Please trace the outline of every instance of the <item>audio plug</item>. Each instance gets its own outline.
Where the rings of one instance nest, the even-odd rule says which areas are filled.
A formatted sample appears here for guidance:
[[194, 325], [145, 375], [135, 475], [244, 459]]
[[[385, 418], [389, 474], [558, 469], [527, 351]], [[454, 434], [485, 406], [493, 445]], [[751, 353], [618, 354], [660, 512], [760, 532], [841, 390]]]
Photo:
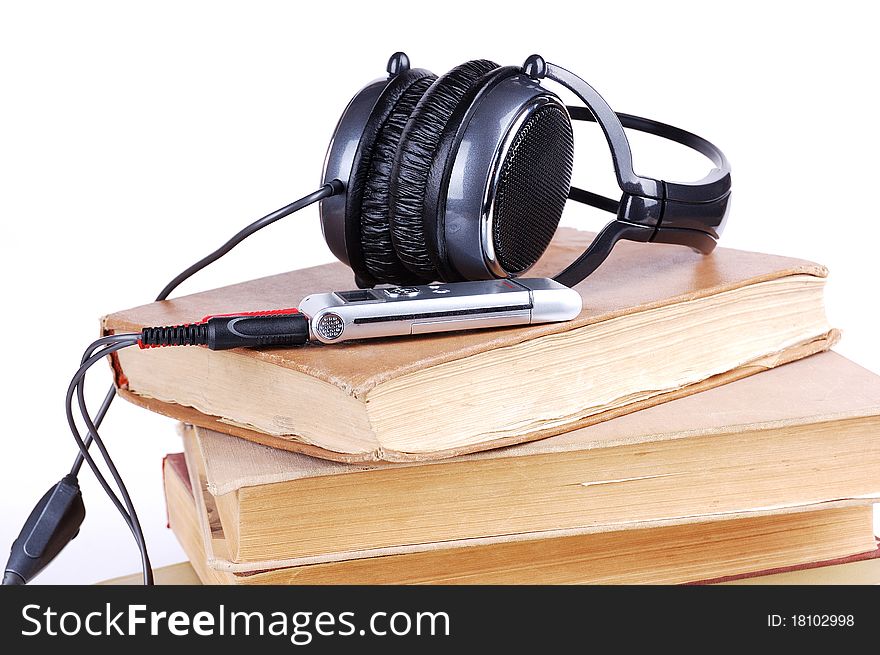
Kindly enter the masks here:
[[203, 345], [214, 351], [241, 347], [279, 347], [300, 346], [309, 341], [309, 319], [294, 308], [268, 311], [205, 316], [199, 323], [171, 326], [142, 328], [138, 345], [142, 348], [170, 346]]

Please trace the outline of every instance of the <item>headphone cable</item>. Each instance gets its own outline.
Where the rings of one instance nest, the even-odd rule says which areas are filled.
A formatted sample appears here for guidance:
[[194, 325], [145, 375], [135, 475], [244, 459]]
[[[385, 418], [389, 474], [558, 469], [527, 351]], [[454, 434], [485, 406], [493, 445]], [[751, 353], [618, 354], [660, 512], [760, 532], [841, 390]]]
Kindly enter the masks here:
[[[141, 556], [144, 584], [153, 584], [153, 577], [143, 531], [126, 487], [98, 432], [100, 426], [116, 394], [116, 386], [112, 383], [94, 418], [90, 415], [84, 397], [85, 376], [92, 366], [114, 352], [136, 344], [143, 346], [145, 335], [153, 340], [149, 345], [189, 345], [197, 342], [177, 339], [180, 325], [169, 328], [145, 328], [140, 334], [122, 334], [105, 336], [92, 343], [83, 354], [80, 367], [71, 379], [66, 398], [66, 411], [69, 427], [79, 450], [70, 471], [38, 501], [13, 545], [2, 583], [6, 585], [25, 584], [38, 574], [78, 532], [85, 513], [77, 478], [83, 463], [87, 463], [101, 486], [120, 513], [133, 535]], [[316, 191], [253, 222], [238, 232], [221, 246], [180, 273], [163, 288], [155, 301], [163, 301], [185, 280], [221, 258], [254, 233], [316, 202], [344, 192], [345, 187], [341, 181], [334, 179]], [[241, 346], [289, 343], [303, 343], [308, 338], [307, 325], [303, 336], [302, 316], [291, 313], [288, 321], [281, 325], [288, 332], [282, 335], [274, 334], [261, 341], [252, 343], [218, 342], [199, 342], [216, 349]], [[122, 498], [118, 497], [88, 451], [92, 443], [96, 444]], [[73, 412], [74, 395], [88, 435], [83, 439], [76, 425]], [[224, 320], [212, 319], [211, 334], [223, 335]], [[271, 330], [278, 330], [278, 318], [274, 315]], [[210, 320], [202, 321], [206, 333]], [[173, 338], [166, 343], [161, 340], [165, 335]]]

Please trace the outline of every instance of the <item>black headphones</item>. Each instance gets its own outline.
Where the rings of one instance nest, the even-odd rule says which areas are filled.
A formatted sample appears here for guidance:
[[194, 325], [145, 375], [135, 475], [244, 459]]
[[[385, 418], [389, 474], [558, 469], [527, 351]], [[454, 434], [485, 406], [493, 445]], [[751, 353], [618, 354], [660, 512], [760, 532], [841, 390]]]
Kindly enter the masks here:
[[[523, 274], [539, 259], [556, 231], [567, 198], [617, 214], [582, 255], [554, 279], [571, 287], [584, 279], [602, 263], [618, 240], [683, 244], [707, 255], [713, 250], [725, 224], [731, 191], [730, 167], [723, 153], [705, 139], [673, 126], [626, 114], [616, 114], [590, 85], [567, 70], [533, 55], [521, 66], [500, 66], [488, 60], [467, 61], [439, 78], [426, 70], [410, 68], [409, 58], [399, 51], [388, 60], [388, 78], [372, 82], [355, 94], [338, 122], [325, 160], [323, 182], [342, 180], [346, 192], [321, 200], [321, 221], [325, 240], [336, 257], [353, 269], [357, 285], [363, 288], [382, 283], [413, 284], [513, 277]], [[624, 128], [639, 130], [686, 145], [708, 157], [715, 166], [704, 179], [690, 184], [664, 181], [636, 175]], [[570, 186], [574, 151], [571, 120], [597, 121], [608, 141], [622, 198], [618, 201]], [[583, 101], [586, 107], [568, 107], [540, 82], [545, 78], [561, 83]]]

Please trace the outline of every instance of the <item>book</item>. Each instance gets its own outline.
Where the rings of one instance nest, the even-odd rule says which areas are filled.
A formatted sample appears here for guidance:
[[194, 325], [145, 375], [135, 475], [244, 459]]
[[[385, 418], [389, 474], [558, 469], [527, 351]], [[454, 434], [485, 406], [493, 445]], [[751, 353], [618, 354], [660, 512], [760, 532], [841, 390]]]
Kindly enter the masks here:
[[424, 544], [503, 538], [513, 540], [547, 533], [574, 534], [653, 525], [669, 521], [704, 521], [751, 512], [878, 494], [880, 482], [880, 377], [830, 351], [704, 392], [539, 441], [434, 462], [343, 464], [270, 448], [199, 427], [186, 430], [187, 454], [205, 470], [206, 487], [221, 520], [230, 564], [237, 570], [259, 569], [267, 561], [313, 561], [381, 552], [386, 548], [418, 549]]
[[[874, 556], [879, 550], [860, 558], [855, 558], [842, 562], [821, 563], [817, 562], [782, 572], [770, 573], [759, 572], [755, 574], [717, 583], [727, 585], [880, 585], [880, 558]], [[203, 583], [190, 562], [185, 561], [154, 569], [156, 585], [199, 585]], [[137, 573], [106, 580], [97, 584], [105, 585], [141, 585], [141, 574]]]
[[[826, 320], [823, 299], [826, 270], [819, 265], [795, 259], [719, 248], [708, 258], [672, 245], [621, 243], [607, 263], [577, 287], [585, 306], [579, 317], [569, 322], [281, 349], [213, 351], [201, 348], [124, 349], [111, 358], [119, 394], [133, 402], [180, 420], [272, 446], [345, 462], [431, 460], [544, 438], [701, 391], [828, 349], [838, 337]], [[351, 271], [339, 263], [301, 270], [117, 312], [103, 318], [104, 333], [138, 331], [144, 326], [190, 323], [210, 314], [289, 308], [309, 293], [351, 288]], [[562, 229], [532, 273], [539, 276], [553, 275], [582, 251], [591, 235]]]
[[478, 545], [439, 543], [420, 550], [239, 572], [220, 566], [225, 546], [223, 530], [200, 475], [188, 470], [184, 457], [170, 454], [164, 462], [166, 494], [170, 524], [203, 584], [676, 584], [754, 574], [766, 569], [808, 566], [845, 557], [860, 559], [877, 556], [877, 544], [873, 534], [872, 507], [864, 500], [818, 503], [768, 512], [756, 512], [705, 522], [680, 522], [643, 528], [515, 541], [498, 540]]

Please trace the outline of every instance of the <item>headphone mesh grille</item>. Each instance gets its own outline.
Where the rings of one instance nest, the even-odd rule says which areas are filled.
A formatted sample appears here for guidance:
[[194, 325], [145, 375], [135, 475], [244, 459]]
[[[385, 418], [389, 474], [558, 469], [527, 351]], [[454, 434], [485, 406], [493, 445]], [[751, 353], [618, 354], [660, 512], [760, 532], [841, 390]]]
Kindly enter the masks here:
[[574, 150], [571, 123], [565, 111], [556, 105], [545, 105], [534, 112], [523, 124], [513, 140], [502, 164], [494, 198], [492, 226], [492, 238], [497, 260], [504, 270], [514, 275], [524, 272], [536, 262], [547, 248], [558, 226], [570, 187]]

